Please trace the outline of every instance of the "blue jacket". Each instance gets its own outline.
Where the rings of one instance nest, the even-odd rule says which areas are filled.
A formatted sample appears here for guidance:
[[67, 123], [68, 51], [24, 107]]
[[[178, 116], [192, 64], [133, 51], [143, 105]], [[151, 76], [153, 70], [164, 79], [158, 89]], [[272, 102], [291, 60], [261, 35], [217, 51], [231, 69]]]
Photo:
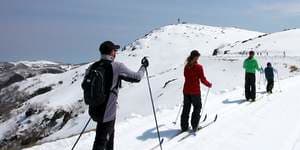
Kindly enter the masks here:
[[269, 80], [274, 80], [274, 72], [276, 72], [276, 70], [272, 67], [266, 67], [264, 70], [266, 79]]

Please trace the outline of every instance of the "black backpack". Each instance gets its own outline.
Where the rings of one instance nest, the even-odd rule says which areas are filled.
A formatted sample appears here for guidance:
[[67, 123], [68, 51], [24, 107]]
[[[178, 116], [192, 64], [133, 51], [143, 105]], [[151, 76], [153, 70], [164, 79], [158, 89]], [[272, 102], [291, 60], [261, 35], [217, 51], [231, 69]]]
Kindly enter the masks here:
[[108, 85], [107, 73], [108, 69], [107, 65], [111, 65], [110, 62], [100, 61], [99, 61], [91, 65], [90, 69], [85, 76], [81, 86], [82, 86], [84, 97], [84, 102], [88, 105], [92, 107], [96, 107], [99, 106], [104, 103], [107, 99], [109, 95], [109, 92], [107, 92], [107, 83]]
[[88, 112], [90, 116], [94, 121], [98, 122], [102, 122], [105, 113], [106, 107], [110, 94], [112, 93], [117, 95], [116, 91], [114, 91], [120, 87], [121, 85], [121, 81], [119, 77], [116, 86], [111, 90], [113, 79], [113, 71], [111, 63], [113, 61], [107, 60], [101, 60], [97, 62], [93, 64], [92, 64], [84, 78], [83, 82], [82, 83], [82, 87], [84, 95], [84, 100], [87, 105], [89, 105], [89, 109]]

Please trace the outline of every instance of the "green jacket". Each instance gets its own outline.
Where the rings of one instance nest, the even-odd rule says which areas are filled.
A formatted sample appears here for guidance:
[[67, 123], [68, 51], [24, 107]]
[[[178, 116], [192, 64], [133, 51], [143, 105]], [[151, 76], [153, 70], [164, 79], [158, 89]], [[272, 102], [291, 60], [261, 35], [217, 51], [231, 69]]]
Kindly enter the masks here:
[[246, 73], [255, 73], [256, 70], [261, 71], [261, 70], [256, 59], [254, 58], [250, 59], [248, 58], [244, 61], [243, 66], [244, 70], [245, 68]]

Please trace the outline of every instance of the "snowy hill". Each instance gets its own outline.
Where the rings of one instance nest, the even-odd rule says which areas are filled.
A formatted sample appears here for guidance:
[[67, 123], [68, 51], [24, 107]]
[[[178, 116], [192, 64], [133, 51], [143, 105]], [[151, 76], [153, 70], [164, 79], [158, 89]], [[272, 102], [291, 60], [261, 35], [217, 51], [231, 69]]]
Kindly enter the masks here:
[[137, 67], [135, 65], [140, 63], [140, 59], [145, 56], [150, 56], [152, 66], [160, 66], [156, 67], [150, 68], [153, 74], [160, 74], [170, 69], [178, 67], [179, 64], [182, 65], [189, 54], [191, 50], [196, 49], [200, 51], [201, 55], [206, 56], [211, 56], [216, 48], [222, 47], [227, 44], [245, 40], [259, 36], [264, 34], [264, 33], [245, 30], [235, 28], [223, 27], [216, 27], [193, 24], [178, 24], [176, 25], [170, 25], [159, 28], [154, 30], [147, 34], [143, 37], [124, 47], [123, 51], [119, 54], [117, 60], [125, 62], [132, 68]]
[[29, 67], [32, 66], [30, 67], [35, 66], [39, 66], [52, 65], [56, 65], [60, 64], [55, 62], [43, 60], [37, 60], [35, 61], [24, 61], [10, 62], [11, 63], [15, 65], [19, 64], [23, 64]]
[[257, 52], [261, 52], [263, 56], [264, 55], [268, 55], [269, 52], [271, 54], [269, 55], [284, 56], [282, 55], [291, 56], [300, 56], [300, 45], [298, 44], [299, 40], [300, 33], [300, 29], [292, 29], [290, 30], [262, 35], [256, 38], [249, 39], [241, 42], [233, 43], [235, 44], [230, 44], [220, 49], [220, 52], [229, 51], [229, 53], [237, 53], [245, 51], [253, 50]]
[[[7, 143], [1, 138], [4, 136], [7, 134], [12, 134], [17, 127], [20, 122], [15, 120], [13, 123], [9, 123], [9, 120], [14, 119], [15, 115], [23, 113], [32, 109], [24, 110], [24, 105], [26, 105], [26, 102], [32, 98], [45, 93], [52, 90], [52, 87], [56, 84], [60, 83], [55, 83], [43, 84], [41, 80], [43, 80], [45, 76], [58, 76], [63, 73], [73, 69], [80, 65], [63, 64], [46, 61], [20, 61], [18, 62], [6, 62], [0, 63], [0, 117], [1, 127], [6, 127], [5, 129], [1, 129], [0, 132], [1, 141], [0, 142], [1, 147]], [[6, 126], [1, 125], [9, 125], [8, 129]], [[28, 90], [22, 89], [22, 86]], [[20, 110], [16, 109], [20, 107]], [[29, 90], [31, 88], [32, 91]], [[7, 137], [8, 139], [11, 137]]]
[[12, 84], [16, 82], [21, 81], [27, 78], [33, 77], [40, 74], [48, 73], [52, 73], [56, 74], [58, 73], [62, 73], [71, 69], [79, 65], [62, 64], [48, 61], [19, 61], [17, 62], [0, 62], [0, 89], [1, 89]]
[[[212, 55], [214, 49], [232, 43], [236, 42], [240, 40], [244, 40], [262, 35], [265, 33], [244, 30], [235, 28], [219, 27], [206, 26], [202, 25], [192, 24], [178, 24], [176, 25], [170, 25], [166, 26], [156, 29], [145, 35], [145, 37], [139, 39], [125, 47], [124, 49], [130, 51], [136, 51], [140, 50], [149, 51], [156, 51], [160, 53], [163, 51], [167, 51], [168, 53], [176, 56], [176, 54], [181, 54], [186, 51], [197, 49], [201, 51], [203, 55]], [[131, 53], [133, 55], [135, 54]]]
[[[232, 96], [239, 95], [233, 98], [242, 98], [242, 92], [244, 72], [241, 66], [245, 56], [222, 56], [214, 57], [210, 56], [216, 48], [220, 48], [229, 43], [235, 43], [260, 36], [264, 33], [255, 32], [233, 28], [227, 28], [213, 27], [190, 24], [180, 24], [178, 25], [170, 25], [154, 30], [145, 36], [126, 46], [123, 51], [118, 52], [117, 61], [124, 62], [128, 67], [134, 70], [138, 69], [140, 65], [140, 61], [143, 56], [149, 56], [150, 64], [149, 70], [151, 85], [155, 102], [159, 113], [159, 120], [160, 124], [166, 124], [161, 128], [166, 130], [164, 134], [168, 139], [174, 132], [179, 130], [178, 126], [169, 126], [177, 113], [178, 107], [182, 102], [183, 68], [185, 59], [193, 49], [198, 49], [203, 55], [200, 60], [204, 67], [208, 80], [212, 81], [213, 85], [210, 103], [207, 104], [207, 111], [213, 113], [225, 112], [234, 106], [223, 103], [228, 95], [230, 101]], [[74, 67], [63, 73], [57, 74], [47, 73], [38, 75], [16, 83], [12, 84], [0, 91], [0, 94], [6, 97], [12, 97], [23, 100], [16, 108], [0, 119], [0, 147], [4, 149], [8, 147], [13, 147], [20, 149], [25, 146], [37, 144], [43, 145], [35, 147], [31, 149], [69, 149], [74, 140], [71, 136], [78, 134], [88, 119], [87, 108], [82, 99], [82, 92], [80, 85], [84, 75], [85, 70], [89, 64]], [[121, 143], [117, 147], [117, 149], [146, 149], [155, 143], [156, 141], [152, 123], [151, 108], [146, 80], [142, 80], [141, 83], [135, 84], [124, 83], [119, 94], [119, 102], [117, 126], [117, 143]], [[296, 68], [300, 65], [299, 59], [295, 57], [257, 57], [263, 67], [270, 60], [279, 71], [280, 79], [286, 79], [300, 74]], [[81, 141], [78, 149], [86, 149], [86, 144], [90, 145], [95, 134], [91, 132], [84, 135], [84, 139]], [[258, 75], [258, 84], [263, 87], [264, 80], [262, 75]], [[18, 93], [19, 97], [13, 97], [16, 95], [4, 95], [8, 91], [14, 91]], [[91, 123], [88, 127], [88, 131], [95, 129], [95, 123]], [[206, 88], [202, 86], [204, 95]], [[58, 141], [55, 143], [47, 143], [50, 141]], [[132, 132], [135, 128], [138, 131]], [[65, 138], [67, 140], [58, 140]], [[60, 145], [63, 147], [56, 147]]]
[[[299, 76], [281, 81], [281, 90], [277, 86], [275, 94], [269, 95], [258, 94], [260, 98], [256, 103], [243, 102], [244, 97], [242, 93], [243, 89], [240, 88], [230, 92], [219, 95], [215, 95], [209, 96], [209, 100], [207, 103], [206, 112], [209, 114], [219, 114], [219, 118], [217, 122], [198, 132], [196, 136], [193, 135], [183, 140], [182, 140], [187, 134], [187, 132], [172, 139], [171, 138], [180, 131], [178, 125], [172, 124], [179, 108], [164, 110], [159, 112], [159, 118], [161, 135], [165, 140], [163, 148], [167, 150], [179, 150], [188, 149], [195, 150], [199, 149], [212, 150], [216, 149], [237, 150], [244, 149], [242, 150], [265, 149], [296, 150], [300, 149], [300, 120], [296, 119], [299, 113], [300, 104], [297, 98], [300, 94], [297, 92], [300, 82], [300, 77]], [[150, 149], [157, 144], [156, 134], [154, 124], [148, 123], [154, 121], [152, 116], [145, 117], [137, 116], [121, 123], [116, 126], [116, 149], [128, 149], [132, 150], [139, 149]], [[25, 150], [43, 150], [41, 149], [54, 150], [59, 149], [66, 150], [71, 149], [72, 145], [78, 136], [33, 147]], [[95, 134], [93, 131], [83, 135], [78, 145], [77, 149], [85, 149], [92, 146], [93, 141]]]

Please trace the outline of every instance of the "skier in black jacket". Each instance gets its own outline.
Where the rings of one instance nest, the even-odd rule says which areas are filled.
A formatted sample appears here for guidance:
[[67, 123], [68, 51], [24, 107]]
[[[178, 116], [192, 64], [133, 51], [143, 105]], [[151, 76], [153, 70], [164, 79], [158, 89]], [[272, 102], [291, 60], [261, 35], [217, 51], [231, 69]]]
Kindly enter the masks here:
[[269, 61], [267, 64], [267, 67], [264, 69], [265, 77], [267, 81], [267, 85], [266, 90], [268, 93], [272, 93], [272, 90], [274, 86], [274, 72], [277, 73], [276, 69], [273, 68], [271, 63]]

